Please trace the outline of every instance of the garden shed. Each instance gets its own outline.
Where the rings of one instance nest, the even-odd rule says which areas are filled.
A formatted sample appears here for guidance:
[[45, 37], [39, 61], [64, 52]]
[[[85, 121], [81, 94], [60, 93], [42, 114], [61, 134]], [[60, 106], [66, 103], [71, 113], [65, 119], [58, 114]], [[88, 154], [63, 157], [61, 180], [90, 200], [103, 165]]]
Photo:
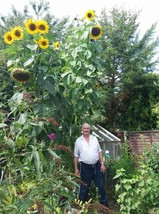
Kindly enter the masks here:
[[122, 150], [122, 144], [120, 139], [116, 136], [107, 130], [102, 127], [103, 126], [98, 125], [94, 125], [93, 127], [92, 125], [92, 134], [94, 134], [98, 139], [100, 144], [103, 151], [103, 157], [107, 159], [118, 160], [120, 159]]

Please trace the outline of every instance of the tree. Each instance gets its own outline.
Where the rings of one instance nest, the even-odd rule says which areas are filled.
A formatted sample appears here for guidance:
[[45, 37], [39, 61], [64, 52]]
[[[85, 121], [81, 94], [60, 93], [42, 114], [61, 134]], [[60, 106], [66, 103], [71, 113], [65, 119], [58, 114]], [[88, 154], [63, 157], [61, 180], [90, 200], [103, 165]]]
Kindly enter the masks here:
[[157, 74], [153, 74], [149, 74], [133, 75], [132, 80], [124, 83], [126, 84], [123, 84], [122, 93], [120, 93], [118, 99], [118, 103], [119, 103], [117, 107], [118, 114], [115, 122], [124, 130], [147, 130], [156, 129], [157, 127], [157, 115], [153, 113], [153, 108], [158, 99], [159, 89], [159, 77]]
[[137, 23], [138, 13], [131, 13], [123, 10], [113, 9], [108, 17], [105, 11], [102, 11], [101, 16], [101, 24], [103, 27], [105, 36], [102, 40], [102, 45], [104, 50], [102, 54], [103, 64], [104, 70], [103, 79], [101, 79], [100, 84], [105, 93], [102, 104], [104, 119], [101, 123], [109, 129], [112, 130], [116, 129], [137, 130], [156, 128], [156, 118], [152, 114], [152, 106], [156, 103], [158, 99], [155, 95], [158, 94], [158, 83], [156, 79], [157, 75], [151, 75], [151, 73], [155, 71], [155, 67], [158, 63], [156, 59], [158, 44], [159, 46], [159, 40], [154, 38], [154, 34], [156, 25], [152, 25], [150, 29], [147, 30], [145, 34], [141, 37], [138, 31], [137, 32], [139, 24]]

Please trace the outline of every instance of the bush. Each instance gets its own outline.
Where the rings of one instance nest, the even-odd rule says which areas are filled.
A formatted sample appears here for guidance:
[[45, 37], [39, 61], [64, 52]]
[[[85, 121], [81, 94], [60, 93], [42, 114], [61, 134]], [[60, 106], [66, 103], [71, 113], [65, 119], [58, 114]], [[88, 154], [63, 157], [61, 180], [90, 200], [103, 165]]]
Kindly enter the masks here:
[[127, 171], [123, 168], [117, 169], [116, 174], [114, 178], [117, 183], [116, 182], [115, 188], [115, 192], [117, 195], [117, 201], [120, 206], [120, 212], [123, 214], [145, 214], [151, 212], [155, 212], [155, 214], [157, 209], [158, 211], [159, 205], [159, 200], [158, 202], [159, 194], [159, 177], [158, 162], [159, 164], [158, 149], [159, 148], [157, 145], [153, 145], [151, 149], [145, 149], [141, 159], [140, 160], [139, 165], [135, 168], [137, 169], [132, 168], [132, 173], [130, 173], [131, 167], [131, 163], [127, 162], [129, 167], [129, 170]]
[[126, 142], [122, 144], [122, 155], [120, 160], [112, 160], [108, 161], [107, 166], [107, 182], [108, 190], [110, 187], [111, 193], [113, 188], [114, 190], [115, 183], [114, 179], [113, 179], [116, 174], [117, 170], [121, 169], [122, 167], [125, 171], [125, 175], [126, 173], [127, 177], [131, 177], [134, 172], [135, 172], [136, 168], [134, 156], [130, 151], [130, 147], [128, 143], [129, 142]]
[[143, 159], [142, 157], [141, 162], [149, 166], [155, 173], [159, 173], [159, 145], [157, 144], [152, 144], [151, 148], [145, 148], [144, 150]]

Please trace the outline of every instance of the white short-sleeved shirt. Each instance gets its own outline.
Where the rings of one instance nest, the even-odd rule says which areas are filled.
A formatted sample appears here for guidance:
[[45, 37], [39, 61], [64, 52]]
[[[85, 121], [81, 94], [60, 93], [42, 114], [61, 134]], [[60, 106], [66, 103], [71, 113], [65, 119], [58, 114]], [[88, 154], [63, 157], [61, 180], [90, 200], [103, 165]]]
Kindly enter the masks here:
[[87, 164], [95, 164], [99, 159], [99, 152], [101, 152], [102, 151], [98, 141], [96, 137], [94, 135], [90, 135], [90, 138], [89, 143], [86, 142], [83, 136], [81, 136], [76, 140], [74, 150], [74, 156], [78, 158], [78, 160], [83, 162]]

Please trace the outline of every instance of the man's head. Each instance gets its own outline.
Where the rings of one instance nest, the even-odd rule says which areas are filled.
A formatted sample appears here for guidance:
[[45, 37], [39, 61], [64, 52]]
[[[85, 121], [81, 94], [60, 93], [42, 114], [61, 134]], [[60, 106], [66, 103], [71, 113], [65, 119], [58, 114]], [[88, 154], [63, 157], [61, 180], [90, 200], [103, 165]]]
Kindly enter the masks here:
[[90, 133], [91, 128], [89, 124], [87, 123], [83, 123], [82, 128], [82, 134], [85, 135], [89, 135]]

